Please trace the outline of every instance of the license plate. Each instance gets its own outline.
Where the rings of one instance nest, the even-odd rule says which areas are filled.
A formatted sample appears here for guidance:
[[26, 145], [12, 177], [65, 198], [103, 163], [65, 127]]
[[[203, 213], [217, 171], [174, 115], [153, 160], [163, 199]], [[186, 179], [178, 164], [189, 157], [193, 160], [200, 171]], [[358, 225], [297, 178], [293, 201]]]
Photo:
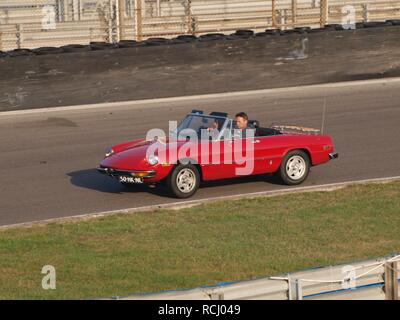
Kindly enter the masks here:
[[144, 182], [143, 177], [134, 177], [124, 176], [120, 176], [119, 178], [119, 182], [122, 183], [127, 183], [138, 184], [142, 184]]

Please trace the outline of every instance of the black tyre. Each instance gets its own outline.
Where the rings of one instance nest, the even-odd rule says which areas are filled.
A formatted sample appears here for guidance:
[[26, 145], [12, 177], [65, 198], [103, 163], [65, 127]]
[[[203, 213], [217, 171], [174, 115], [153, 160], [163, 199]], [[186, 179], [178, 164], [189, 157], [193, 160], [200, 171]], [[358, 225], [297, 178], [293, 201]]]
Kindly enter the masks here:
[[250, 30], [243, 29], [239, 29], [234, 33], [230, 36], [233, 36], [241, 38], [250, 38], [254, 36], [254, 31]]
[[255, 37], [264, 37], [270, 35], [268, 33], [264, 32], [257, 32], [259, 33], [255, 33]]
[[33, 49], [32, 52], [33, 52], [37, 55], [43, 55], [54, 54], [58, 54], [63, 53], [62, 49], [54, 47], [40, 47], [42, 48]]
[[307, 177], [309, 173], [310, 167], [311, 166], [310, 159], [307, 153], [301, 150], [293, 150], [288, 153], [284, 158], [278, 172], [278, 174], [283, 183], [287, 185], [297, 185], [302, 183]]
[[122, 40], [117, 44], [119, 48], [130, 48], [135, 47], [142, 46], [145, 44], [136, 41], [134, 40]]
[[389, 19], [391, 20], [386, 20], [387, 25], [388, 24], [393, 25], [395, 26], [400, 25], [400, 19]]
[[189, 42], [198, 41], [198, 38], [194, 35], [181, 35], [177, 36], [174, 40], [177, 40], [185, 42]]
[[26, 56], [33, 55], [32, 51], [29, 49], [15, 49], [13, 50], [8, 52], [7, 55], [11, 57]]
[[191, 34], [182, 34], [184, 35], [177, 36], [176, 39], [188, 41], [196, 41], [198, 40], [196, 36]]
[[212, 33], [208, 34], [202, 35], [199, 37], [199, 41], [203, 42], [208, 41], [224, 40], [226, 37], [226, 35], [221, 33]]
[[312, 28], [314, 29], [310, 29], [310, 30], [306, 32], [311, 33], [318, 33], [326, 31], [326, 29], [324, 28]]
[[324, 28], [328, 31], [338, 31], [343, 30], [343, 26], [340, 24], [328, 24], [327, 26], [326, 24]]
[[79, 52], [83, 52], [90, 51], [91, 49], [89, 45], [71, 44], [73, 45], [68, 45], [62, 46], [59, 48], [63, 50], [61, 51], [68, 53]]
[[227, 36], [226, 35], [225, 40], [236, 40], [247, 39], [250, 37], [240, 36], [239, 36], [235, 34], [232, 34]]
[[372, 21], [374, 22], [364, 22], [363, 24], [364, 28], [365, 28], [382, 27], [387, 26], [386, 22], [376, 21]]
[[186, 43], [197, 42], [198, 40], [198, 38], [196, 36], [192, 35], [180, 35], [175, 38], [171, 39], [169, 43], [172, 44], [181, 44]]
[[200, 174], [196, 166], [189, 164], [178, 164], [172, 171], [168, 176], [166, 180], [166, 185], [171, 194], [175, 197], [183, 199], [191, 196], [198, 190], [200, 183]]
[[114, 49], [118, 48], [118, 45], [116, 44], [104, 42], [91, 42], [90, 45], [91, 50], [96, 51], [110, 49]]
[[364, 28], [364, 22], [359, 22], [355, 23], [355, 28], [358, 29]]
[[170, 39], [162, 38], [150, 38], [146, 40], [145, 39], [144, 43], [149, 46], [154, 46], [167, 44], [171, 42], [171, 40]]
[[302, 34], [307, 33], [312, 29], [309, 27], [295, 27], [294, 30], [298, 31], [296, 32]]
[[266, 29], [265, 32], [266, 35], [281, 35], [281, 30], [277, 29]]
[[298, 34], [299, 32], [297, 30], [293, 29], [289, 29], [287, 30], [282, 30], [281, 34], [283, 35], [294, 34]]

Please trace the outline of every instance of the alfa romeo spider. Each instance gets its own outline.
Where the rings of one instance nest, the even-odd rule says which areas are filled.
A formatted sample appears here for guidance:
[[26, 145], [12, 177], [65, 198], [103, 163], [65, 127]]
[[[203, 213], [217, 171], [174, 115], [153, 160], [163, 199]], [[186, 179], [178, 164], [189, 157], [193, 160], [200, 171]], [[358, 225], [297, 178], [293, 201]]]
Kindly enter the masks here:
[[228, 114], [223, 112], [213, 112], [206, 114], [200, 110], [193, 110], [167, 136], [159, 135], [126, 142], [112, 146], [107, 152], [97, 169], [101, 173], [116, 179], [123, 184], [153, 184], [164, 183], [172, 195], [178, 198], [188, 198], [196, 192], [203, 181], [219, 180], [244, 176], [265, 174], [269, 173], [277, 175], [284, 185], [298, 185], [305, 181], [312, 166], [320, 165], [338, 157], [332, 137], [321, 134], [319, 130], [299, 126], [279, 125], [272, 125], [268, 127], [261, 127], [258, 120], [249, 120], [250, 127], [245, 132], [236, 128], [234, 119], [229, 118]]

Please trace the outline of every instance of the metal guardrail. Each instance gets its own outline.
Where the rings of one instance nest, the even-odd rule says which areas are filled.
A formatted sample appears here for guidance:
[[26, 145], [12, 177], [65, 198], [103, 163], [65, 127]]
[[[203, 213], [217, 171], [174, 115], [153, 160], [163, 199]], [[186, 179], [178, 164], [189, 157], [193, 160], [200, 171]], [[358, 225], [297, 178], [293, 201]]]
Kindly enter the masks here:
[[350, 300], [358, 299], [391, 300], [399, 300], [400, 291], [399, 287], [400, 255], [396, 256], [354, 263], [346, 265], [331, 266], [303, 271], [280, 276], [220, 285], [213, 287], [202, 287], [190, 290], [171, 291], [156, 294], [134, 295], [117, 299], [130, 300], [339, 300], [343, 299]]
[[152, 37], [164, 37], [171, 38], [177, 35], [188, 34], [198, 35], [215, 32], [230, 33], [238, 29], [250, 29], [254, 31], [263, 31], [268, 28], [276, 28], [287, 29], [301, 26], [318, 27], [333, 23], [342, 23], [343, 19], [354, 16], [354, 22], [365, 22], [400, 18], [400, 0], [236, 0], [2, 0], [0, 4], [0, 50], [6, 51], [18, 48], [34, 48], [44, 46], [58, 46], [70, 44], [87, 44], [94, 41], [101, 41], [113, 43], [123, 40], [142, 40]]

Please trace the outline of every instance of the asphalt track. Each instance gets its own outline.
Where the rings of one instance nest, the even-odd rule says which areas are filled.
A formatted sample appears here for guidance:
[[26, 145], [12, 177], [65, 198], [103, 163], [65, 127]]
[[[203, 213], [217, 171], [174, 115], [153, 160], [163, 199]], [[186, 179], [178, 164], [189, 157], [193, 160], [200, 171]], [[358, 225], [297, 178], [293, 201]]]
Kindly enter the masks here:
[[[400, 81], [361, 84], [329, 87], [312, 87], [299, 90], [279, 90], [275, 92], [253, 93], [232, 96], [228, 94], [217, 98], [198, 98], [165, 102], [145, 102], [107, 108], [78, 109], [0, 115], [0, 225], [4, 225], [156, 204], [176, 202], [176, 199], [167, 197], [164, 189], [150, 189], [146, 187], [123, 187], [113, 180], [96, 172], [95, 168], [103, 156], [106, 147], [119, 142], [142, 137], [151, 128], [167, 129], [168, 120], [179, 120], [192, 108], [201, 108], [207, 111], [218, 110], [227, 111], [231, 114], [244, 110], [264, 125], [273, 122], [321, 127], [323, 104], [326, 97], [325, 131], [333, 136], [341, 158], [325, 165], [313, 168], [305, 186], [400, 175], [400, 106]], [[193, 198], [194, 199], [286, 188], [267, 175], [205, 184]]]

